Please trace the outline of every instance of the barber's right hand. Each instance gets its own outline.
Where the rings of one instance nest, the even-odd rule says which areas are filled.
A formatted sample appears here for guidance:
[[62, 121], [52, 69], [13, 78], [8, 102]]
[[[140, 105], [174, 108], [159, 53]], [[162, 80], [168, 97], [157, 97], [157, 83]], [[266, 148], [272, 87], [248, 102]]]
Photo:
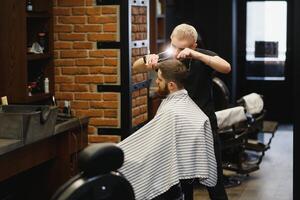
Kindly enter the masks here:
[[158, 60], [159, 56], [155, 54], [148, 54], [150, 55], [146, 55], [146, 62], [145, 64], [148, 69], [150, 69], [155, 70], [158, 63]]

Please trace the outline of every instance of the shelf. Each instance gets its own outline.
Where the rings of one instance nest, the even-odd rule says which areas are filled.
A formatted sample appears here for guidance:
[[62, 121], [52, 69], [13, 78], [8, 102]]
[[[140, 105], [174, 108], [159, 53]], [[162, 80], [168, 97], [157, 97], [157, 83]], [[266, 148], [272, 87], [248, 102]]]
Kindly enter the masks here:
[[48, 53], [44, 54], [27, 54], [27, 60], [30, 61], [39, 60], [46, 59], [50, 58], [50, 54]]
[[165, 43], [167, 41], [164, 39], [158, 39], [157, 38], [156, 43], [161, 44], [161, 43]]
[[27, 18], [49, 18], [52, 16], [47, 12], [27, 12]]
[[28, 103], [40, 101], [48, 99], [53, 95], [50, 93], [38, 93], [36, 94], [32, 94], [32, 96], [27, 96], [26, 101]]
[[159, 14], [161, 15], [157, 15], [156, 18], [165, 18], [165, 15], [163, 14]]

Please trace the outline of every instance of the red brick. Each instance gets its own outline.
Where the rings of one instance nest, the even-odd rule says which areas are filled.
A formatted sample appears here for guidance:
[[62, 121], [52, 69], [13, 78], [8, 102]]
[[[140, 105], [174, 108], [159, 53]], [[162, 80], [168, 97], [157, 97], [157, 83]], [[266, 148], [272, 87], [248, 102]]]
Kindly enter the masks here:
[[146, 7], [139, 7], [139, 14], [144, 14], [145, 16], [147, 9], [146, 11]]
[[116, 119], [105, 119], [94, 118], [90, 119], [90, 125], [100, 126], [111, 127], [115, 127], [119, 125], [119, 121]]
[[140, 108], [140, 112], [143, 113], [147, 113], [148, 112], [148, 108], [145, 104], [145, 106], [141, 106]]
[[104, 24], [103, 27], [103, 31], [106, 32], [116, 32], [117, 30], [117, 24], [113, 23], [115, 24]]
[[64, 59], [60, 60], [56, 59], [55, 61], [54, 59], [54, 65], [57, 66], [74, 66], [75, 65], [75, 61], [73, 60], [66, 60]]
[[97, 85], [93, 84], [91, 84], [89, 85], [90, 91], [91, 92], [98, 92], [98, 90]]
[[89, 109], [89, 101], [72, 101], [71, 103], [71, 107], [74, 109]]
[[109, 101], [101, 102], [97, 101], [95, 102], [90, 102], [90, 106], [93, 108], [111, 109], [117, 109], [119, 106], [119, 102], [113, 101]]
[[[75, 99], [78, 100], [96, 100], [100, 101], [102, 98], [102, 94], [96, 93], [76, 93], [75, 95]], [[90, 107], [95, 108], [92, 104], [92, 102], [90, 102]]]
[[114, 57], [118, 56], [118, 52], [115, 50], [97, 50], [93, 51], [90, 51], [89, 53], [90, 57]]
[[133, 92], [132, 93], [132, 97], [135, 98], [139, 96], [139, 91], [137, 90]]
[[101, 72], [103, 74], [117, 74], [117, 68], [107, 67], [102, 67]]
[[97, 134], [98, 130], [96, 127], [92, 126], [88, 126], [88, 134]]
[[118, 97], [119, 95], [115, 93], [102, 93], [103, 95], [103, 100], [106, 101], [118, 101]]
[[58, 36], [60, 40], [71, 41], [84, 41], [85, 39], [85, 34], [79, 33], [60, 33], [59, 36]]
[[72, 43], [68, 42], [64, 42], [56, 41], [58, 42], [54, 42], [54, 49], [71, 49], [72, 47]]
[[118, 81], [118, 77], [116, 76], [104, 76], [104, 83], [117, 83]]
[[72, 8], [72, 14], [75, 15], [84, 15], [85, 13], [85, 8], [83, 7], [75, 7], [77, 8]]
[[55, 84], [54, 88], [55, 90], [55, 94], [57, 91], [58, 93], [60, 89], [60, 85], [59, 84]]
[[73, 48], [76, 49], [92, 49], [93, 47], [93, 43], [91, 42], [74, 42], [73, 44]]
[[58, 6], [84, 6], [85, 0], [58, 0]]
[[76, 64], [82, 66], [96, 66], [103, 65], [103, 59], [78, 59], [77, 61], [76, 59]]
[[96, 83], [98, 84], [103, 83], [103, 76], [76, 76], [75, 78], [75, 82], [78, 83]]
[[61, 68], [59, 67], [55, 67], [55, 74], [56, 76], [61, 75]]
[[110, 58], [112, 59], [104, 59], [104, 65], [109, 66], [117, 66], [118, 62], [118, 59]]
[[116, 23], [117, 21], [117, 20], [116, 16], [89, 16], [88, 19], [88, 23], [93, 24], [97, 24], [112, 23]]
[[89, 74], [89, 68], [87, 67], [65, 67], [67, 68], [62, 68], [62, 74], [67, 75], [85, 75]]
[[90, 8], [86, 8], [86, 14], [91, 16], [94, 15], [101, 15], [101, 7], [88, 7]]
[[102, 9], [102, 14], [116, 14], [117, 12], [117, 7], [115, 6], [103, 6]]
[[54, 32], [53, 35], [54, 42], [55, 41], [59, 40], [58, 39], [58, 34]]
[[54, 56], [53, 54], [54, 58], [54, 59], [58, 59], [59, 57], [59, 51], [54, 50]]
[[73, 83], [74, 82], [74, 78], [71, 76], [56, 76], [55, 78], [55, 82], [58, 83]]
[[67, 24], [84, 24], [86, 19], [85, 16], [62, 16], [58, 18], [58, 22], [60, 23]]
[[101, 74], [102, 67], [91, 67], [90, 70], [90, 74]]
[[95, 0], [86, 0], [86, 6], [90, 6], [95, 5]]
[[63, 58], [83, 58], [87, 57], [87, 51], [81, 50], [68, 50], [64, 51], [61, 51], [60, 57]]
[[134, 99], [132, 99], [132, 107], [136, 107], [136, 100]]
[[66, 16], [71, 15], [71, 10], [72, 9], [68, 8], [54, 7], [53, 10], [53, 15], [56, 16]]
[[133, 127], [134, 126], [136, 126], [144, 122], [144, 117], [140, 115], [140, 116], [137, 117], [132, 120]]
[[76, 84], [61, 84], [60, 87], [60, 91], [64, 91], [68, 92], [66, 91], [73, 92], [88, 92], [89, 90], [89, 89], [88, 85]]
[[76, 110], [76, 114], [77, 116], [81, 116], [96, 117], [102, 117], [103, 115], [103, 110], [102, 110], [96, 109], [98, 110]]
[[92, 34], [88, 34], [88, 40], [91, 41], [116, 41], [116, 34], [104, 33], [90, 33]]
[[73, 93], [67, 92], [56, 92], [55, 95], [56, 99], [59, 100], [73, 100]]
[[140, 114], [140, 108], [138, 107], [134, 108], [132, 110], [132, 117], [135, 117]]
[[100, 25], [75, 25], [74, 30], [74, 32], [85, 32], [83, 33], [90, 32], [101, 32], [102, 30], [102, 26]]
[[111, 110], [105, 109], [104, 112], [104, 117], [107, 118], [117, 118], [118, 116], [118, 111], [116, 110]]
[[139, 10], [137, 6], [132, 6], [132, 15], [136, 15], [139, 14]]
[[140, 104], [141, 105], [147, 104], [147, 96], [143, 96], [139, 98]]
[[146, 95], [148, 90], [147, 88], [144, 88], [140, 90], [140, 95]]

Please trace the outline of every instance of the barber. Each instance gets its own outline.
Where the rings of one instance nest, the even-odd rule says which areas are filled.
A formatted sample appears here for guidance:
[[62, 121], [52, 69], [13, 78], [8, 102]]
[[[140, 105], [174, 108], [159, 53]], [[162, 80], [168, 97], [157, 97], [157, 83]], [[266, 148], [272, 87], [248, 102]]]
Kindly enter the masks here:
[[[217, 122], [215, 114], [212, 90], [212, 73], [215, 71], [225, 74], [229, 73], [231, 70], [230, 64], [215, 53], [208, 50], [197, 48], [197, 42], [198, 34], [195, 28], [187, 24], [180, 24], [174, 28], [170, 38], [171, 40], [171, 49], [175, 58], [184, 62], [189, 69], [189, 74], [185, 86], [188, 93], [193, 100], [204, 112], [210, 119], [214, 140], [214, 147], [217, 164], [218, 180], [215, 187], [207, 187], [210, 198], [214, 200], [227, 200], [228, 198], [224, 187], [221, 154], [219, 137], [217, 134]], [[155, 70], [160, 56], [156, 54], [149, 54], [135, 61], [133, 65], [133, 70], [137, 72], [144, 72], [152, 70]], [[181, 184], [182, 189], [185, 196], [185, 200], [193, 200], [193, 187], [192, 180], [187, 180]]]

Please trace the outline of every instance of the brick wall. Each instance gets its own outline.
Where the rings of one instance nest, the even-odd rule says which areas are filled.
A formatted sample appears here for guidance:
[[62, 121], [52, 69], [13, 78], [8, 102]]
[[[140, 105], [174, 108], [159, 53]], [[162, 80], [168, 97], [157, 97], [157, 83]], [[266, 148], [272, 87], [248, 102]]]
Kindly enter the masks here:
[[[147, 110], [148, 104], [148, 95], [147, 97], [148, 89], [144, 88], [134, 91], [132, 94], [132, 126], [134, 127], [143, 123], [148, 120], [148, 114]], [[132, 41], [141, 40], [147, 40], [147, 11], [146, 7], [132, 6], [132, 14], [131, 18], [132, 22], [132, 33], [131, 37]], [[135, 60], [148, 53], [146, 47], [139, 48], [132, 48], [132, 65]], [[135, 84], [144, 81], [148, 79], [148, 73], [132, 73], [132, 83]]]
[[[96, 41], [119, 41], [120, 36], [119, 23], [119, 6], [97, 6], [95, 0], [53, 0], [54, 4], [54, 33], [55, 75], [55, 95], [61, 108], [65, 99], [71, 101], [72, 113], [77, 116], [90, 116], [89, 131], [90, 134], [98, 133], [96, 128], [116, 128], [120, 127], [120, 94], [111, 92], [97, 92], [97, 85], [120, 85], [120, 51], [115, 49], [98, 50], [96, 46]], [[147, 89], [142, 89], [135, 91], [132, 95], [132, 125], [133, 127], [147, 121], [148, 117], [147, 108]], [[146, 7], [133, 6], [132, 11], [132, 40], [143, 40], [147, 39], [147, 11]], [[141, 56], [147, 53], [147, 48], [136, 48], [132, 50], [132, 63]], [[146, 72], [141, 74], [132, 74], [132, 84], [149, 79]]]
[[96, 46], [96, 41], [119, 41], [119, 36], [118, 23], [119, 15], [118, 6], [96, 6], [95, 0], [53, 0], [54, 6], [54, 33], [55, 75], [55, 95], [61, 108], [65, 99], [71, 101], [72, 113], [77, 116], [90, 116], [89, 133], [97, 133], [97, 127], [120, 127], [120, 94], [108, 92], [102, 93], [97, 92], [97, 85], [100, 84], [118, 85], [120, 81], [119, 66], [120, 66], [119, 59], [120, 55], [119, 50], [98, 50]]

